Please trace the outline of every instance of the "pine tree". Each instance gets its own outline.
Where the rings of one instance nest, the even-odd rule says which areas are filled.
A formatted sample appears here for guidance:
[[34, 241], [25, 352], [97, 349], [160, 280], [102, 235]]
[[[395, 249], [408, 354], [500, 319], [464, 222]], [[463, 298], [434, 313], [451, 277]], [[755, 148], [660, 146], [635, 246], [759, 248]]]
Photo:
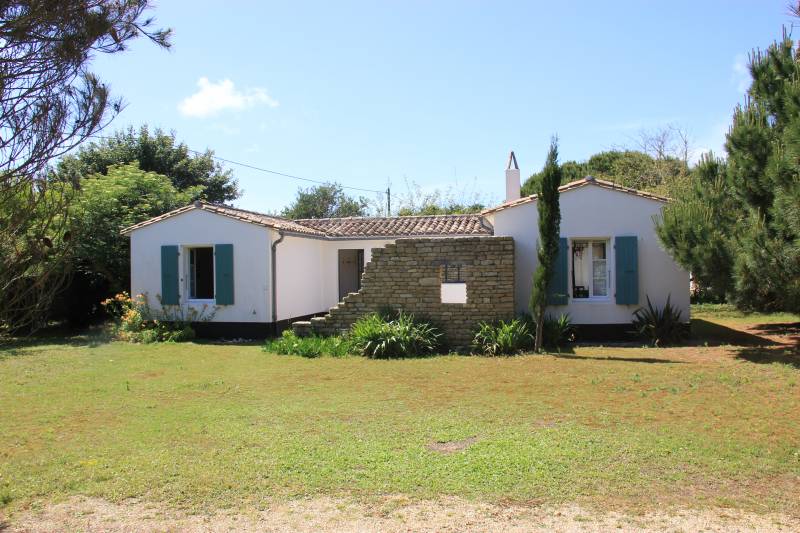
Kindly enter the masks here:
[[768, 311], [783, 310], [800, 311], [800, 56], [793, 42], [784, 34], [783, 40], [772, 45], [765, 51], [752, 53], [750, 60], [750, 70], [753, 80], [746, 99], [734, 112], [733, 123], [726, 140], [727, 161], [724, 165], [708, 157], [692, 173], [693, 186], [666, 208], [657, 223], [657, 231], [662, 242], [676, 260], [691, 272], [699, 282], [716, 293], [725, 292], [730, 300], [742, 309]]
[[741, 309], [800, 311], [800, 235], [796, 221], [797, 207], [800, 203], [800, 81], [800, 57], [793, 41], [784, 34], [784, 39], [770, 46], [766, 52], [752, 53], [750, 70], [753, 78], [746, 102], [736, 109], [726, 146], [729, 155], [727, 177], [733, 192], [744, 206], [745, 217], [739, 235], [731, 235], [736, 252], [733, 265], [733, 273], [735, 282], [734, 301]]
[[561, 183], [562, 171], [558, 163], [558, 151], [557, 138], [552, 138], [550, 147], [545, 165], [541, 175], [541, 183], [537, 203], [539, 236], [538, 265], [534, 274], [532, 291], [530, 301], [530, 311], [536, 321], [535, 352], [541, 351], [548, 287], [554, 274], [554, 264], [559, 252], [559, 239], [561, 218], [559, 200], [559, 187]]
[[740, 202], [733, 197], [731, 189], [726, 180], [726, 161], [714, 157], [713, 153], [705, 154], [691, 173], [691, 187], [680, 192], [673, 202], [666, 207], [656, 225], [656, 231], [661, 241], [677, 262], [691, 271], [692, 278], [704, 299], [717, 302], [723, 301], [733, 289], [733, 256], [731, 231], [739, 226], [738, 215], [741, 211]]

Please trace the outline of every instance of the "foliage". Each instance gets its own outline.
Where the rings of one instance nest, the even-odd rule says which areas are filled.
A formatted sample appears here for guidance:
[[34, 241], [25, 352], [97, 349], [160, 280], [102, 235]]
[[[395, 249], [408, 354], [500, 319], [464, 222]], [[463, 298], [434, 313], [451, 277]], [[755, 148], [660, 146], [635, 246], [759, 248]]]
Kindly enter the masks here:
[[455, 214], [478, 213], [485, 208], [485, 203], [481, 196], [475, 192], [471, 194], [457, 184], [444, 190], [436, 189], [431, 192], [425, 192], [419, 184], [406, 181], [407, 193], [399, 197], [399, 208], [396, 214], [400, 216], [442, 215]]
[[174, 133], [167, 134], [160, 129], [150, 132], [148, 126], [144, 125], [137, 131], [132, 127], [116, 132], [110, 137], [81, 146], [77, 153], [68, 155], [61, 159], [54, 174], [54, 179], [76, 183], [89, 176], [107, 175], [112, 168], [130, 164], [138, 165], [141, 170], [167, 176], [171, 181], [174, 188], [180, 191], [193, 191], [193, 198], [216, 203], [234, 200], [241, 194], [236, 180], [232, 177], [231, 172], [214, 160], [214, 151], [208, 150], [203, 153], [193, 153], [183, 142], [177, 142]]
[[21, 189], [4, 194], [0, 206], [0, 286], [0, 339], [10, 334], [17, 335], [30, 333], [45, 323], [53, 300], [67, 278], [66, 261], [72, 255], [74, 240], [64, 216], [54, 214], [62, 210], [66, 212], [74, 191], [65, 187], [50, 187], [43, 191]]
[[537, 204], [538, 220], [539, 247], [537, 253], [537, 267], [533, 277], [533, 284], [530, 300], [530, 313], [536, 318], [535, 343], [535, 351], [540, 351], [542, 344], [544, 322], [548, 288], [554, 273], [554, 263], [559, 251], [559, 238], [561, 217], [559, 202], [559, 188], [562, 173], [558, 161], [558, 152], [557, 139], [553, 138], [543, 171], [542, 183]]
[[60, 2], [11, 1], [0, 4], [0, 65], [0, 130], [2, 134], [0, 145], [0, 295], [0, 329], [10, 332], [33, 329], [43, 324], [43, 314], [64, 276], [63, 260], [71, 252], [66, 227], [69, 200], [72, 196], [70, 187], [53, 186], [47, 182], [47, 168], [51, 161], [67, 152], [103, 128], [121, 108], [122, 102], [111, 98], [108, 87], [87, 69], [94, 53], [117, 53], [125, 50], [130, 40], [143, 35], [161, 47], [169, 47], [169, 30], [152, 30], [152, 19], [143, 19], [143, 13], [151, 5], [148, 0], [113, 1], [109, 0], [65, 0]]
[[[575, 328], [571, 321], [570, 315], [566, 313], [558, 315], [557, 319], [550, 315], [545, 315], [542, 331], [542, 346], [551, 349], [558, 349], [562, 348], [575, 340]], [[535, 331], [536, 325], [535, 319], [529, 314], [522, 314], [519, 319], [527, 324], [530, 331]]]
[[[562, 173], [561, 185], [582, 179], [588, 175], [614, 182], [620, 185], [670, 196], [684, 185], [688, 178], [688, 165], [682, 160], [672, 156], [654, 157], [642, 151], [629, 149], [605, 151], [595, 154], [584, 162], [566, 161], [560, 165]], [[540, 190], [543, 172], [532, 174], [524, 183], [521, 190], [522, 195], [537, 194]]]
[[214, 310], [207, 314], [209, 308], [206, 304], [199, 310], [192, 308], [185, 309], [180, 306], [162, 306], [162, 311], [154, 311], [149, 304], [147, 295], [139, 295], [135, 298], [131, 298], [127, 293], [123, 292], [102, 302], [107, 312], [114, 320], [113, 333], [120, 340], [136, 343], [169, 342], [183, 342], [191, 340], [196, 336], [191, 323], [212, 320]]
[[575, 335], [575, 329], [571, 322], [571, 316], [568, 313], [559, 315], [557, 319], [547, 315], [545, 319], [543, 327], [543, 339], [542, 343], [545, 347], [559, 349], [568, 343], [574, 341]]
[[633, 325], [638, 334], [645, 338], [655, 347], [661, 347], [681, 342], [687, 334], [687, 329], [680, 310], [672, 306], [669, 295], [663, 308], [655, 308], [647, 296], [647, 306], [637, 309], [634, 313]]
[[[69, 313], [65, 316], [74, 324], [80, 324], [98, 311], [100, 301], [109, 296], [124, 290], [130, 286], [130, 245], [129, 238], [120, 234], [121, 229], [187, 204], [199, 193], [199, 186], [180, 191], [175, 188], [170, 179], [165, 176], [139, 169], [135, 162], [123, 165], [113, 165], [107, 169], [107, 175], [94, 175], [81, 180], [81, 193], [73, 203], [70, 220], [75, 242], [70, 264], [76, 275], [67, 286], [61, 298], [68, 304], [61, 306]], [[95, 296], [96, 300], [82, 298], [86, 292]]]
[[785, 35], [783, 40], [751, 55], [750, 70], [753, 79], [746, 101], [734, 111], [733, 123], [726, 140], [727, 164], [716, 172], [714, 184], [708, 191], [704, 187], [709, 181], [704, 173], [693, 173], [694, 186], [665, 209], [658, 231], [666, 248], [683, 267], [698, 275], [701, 283], [713, 287], [715, 292], [725, 291], [731, 301], [741, 309], [767, 311], [781, 310], [800, 311], [800, 169], [800, 58], [792, 40]]
[[305, 337], [298, 337], [291, 329], [283, 330], [281, 337], [267, 341], [263, 348], [267, 352], [276, 353], [280, 355], [296, 355], [308, 358], [316, 358], [326, 355], [334, 357], [344, 357], [352, 352], [352, 346], [347, 338], [336, 336], [325, 337], [313, 335]]
[[481, 322], [473, 340], [473, 347], [481, 354], [492, 356], [515, 354], [533, 348], [534, 342], [534, 337], [525, 321], [520, 319], [514, 319], [510, 321], [500, 321], [495, 324]]
[[656, 221], [656, 231], [659, 238], [675, 260], [690, 271], [698, 291], [705, 295], [706, 299], [720, 301], [733, 290], [732, 263], [734, 252], [730, 235], [732, 229], [738, 227], [741, 209], [725, 179], [726, 163], [709, 153], [703, 156], [697, 166], [692, 170], [690, 187], [677, 194], [673, 202], [666, 206]]
[[304, 189], [298, 189], [297, 197], [291, 205], [283, 209], [281, 215], [289, 219], [322, 218], [360, 216], [365, 216], [367, 212], [368, 200], [362, 197], [352, 198], [345, 193], [343, 187], [337, 183], [328, 183]]
[[415, 320], [414, 316], [400, 312], [396, 318], [388, 319], [375, 313], [367, 315], [358, 320], [351, 328], [349, 337], [355, 350], [368, 357], [381, 359], [390, 358], [415, 357], [434, 353], [441, 347], [442, 333], [436, 328], [427, 323]]

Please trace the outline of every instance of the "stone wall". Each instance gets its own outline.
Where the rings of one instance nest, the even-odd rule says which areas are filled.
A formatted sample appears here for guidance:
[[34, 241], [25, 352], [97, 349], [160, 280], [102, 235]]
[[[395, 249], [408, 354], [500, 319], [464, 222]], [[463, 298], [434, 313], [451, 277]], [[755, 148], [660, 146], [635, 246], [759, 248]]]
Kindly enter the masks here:
[[[360, 291], [347, 296], [325, 316], [312, 319], [310, 323], [296, 323], [292, 325], [298, 334], [313, 332], [320, 334], [331, 334], [346, 331], [357, 319], [365, 314], [391, 308], [414, 314], [417, 318], [430, 321], [443, 330], [447, 344], [453, 347], [468, 346], [479, 322], [513, 318], [514, 311], [514, 242], [512, 237], [485, 237], [401, 239], [382, 248], [372, 249], [372, 259], [365, 267]], [[441, 303], [441, 289], [446, 269], [466, 284], [467, 303]]]

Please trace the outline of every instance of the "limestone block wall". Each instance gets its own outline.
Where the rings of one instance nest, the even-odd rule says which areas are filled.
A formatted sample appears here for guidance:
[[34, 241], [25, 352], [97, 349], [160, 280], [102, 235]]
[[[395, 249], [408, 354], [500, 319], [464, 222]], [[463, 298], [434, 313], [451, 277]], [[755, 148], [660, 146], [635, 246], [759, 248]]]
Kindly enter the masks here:
[[[446, 343], [451, 346], [468, 346], [479, 322], [513, 318], [514, 314], [514, 242], [512, 237], [482, 237], [401, 239], [382, 248], [373, 249], [371, 261], [365, 267], [360, 291], [347, 296], [325, 316], [312, 319], [310, 324], [299, 323], [294, 327], [299, 334], [313, 331], [320, 334], [331, 334], [345, 331], [362, 315], [391, 308], [414, 314], [418, 318], [430, 321], [444, 331]], [[450, 279], [460, 279], [466, 286], [466, 303], [442, 303], [442, 286], [447, 271]]]

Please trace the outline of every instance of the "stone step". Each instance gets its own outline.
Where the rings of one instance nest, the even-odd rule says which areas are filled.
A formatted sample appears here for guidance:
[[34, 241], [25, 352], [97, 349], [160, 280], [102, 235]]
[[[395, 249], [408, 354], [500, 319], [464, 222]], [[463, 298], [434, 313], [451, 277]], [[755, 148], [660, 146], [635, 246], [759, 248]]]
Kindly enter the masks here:
[[291, 324], [292, 329], [295, 334], [300, 337], [304, 337], [310, 335], [313, 331], [312, 325], [310, 321], [296, 321]]

